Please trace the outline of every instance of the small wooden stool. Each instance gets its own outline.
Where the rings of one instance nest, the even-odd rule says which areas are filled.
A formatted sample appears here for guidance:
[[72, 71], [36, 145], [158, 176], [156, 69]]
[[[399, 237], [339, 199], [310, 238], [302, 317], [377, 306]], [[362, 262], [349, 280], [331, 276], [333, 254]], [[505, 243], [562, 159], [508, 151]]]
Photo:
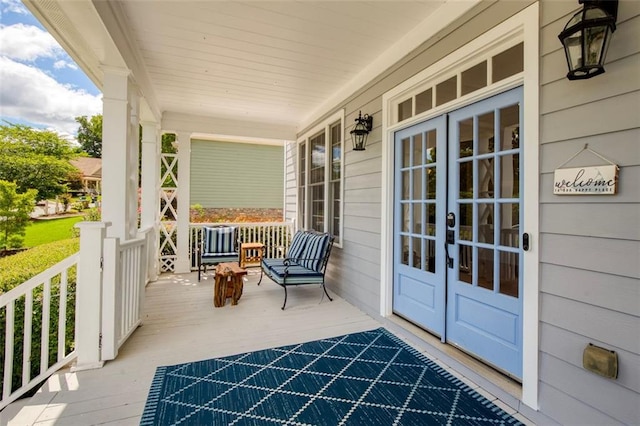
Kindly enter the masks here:
[[221, 307], [225, 305], [227, 298], [232, 298], [232, 305], [237, 305], [243, 291], [243, 276], [247, 274], [246, 269], [240, 268], [238, 264], [234, 262], [230, 262], [228, 263], [221, 263], [216, 266], [215, 274], [214, 295], [214, 307]]

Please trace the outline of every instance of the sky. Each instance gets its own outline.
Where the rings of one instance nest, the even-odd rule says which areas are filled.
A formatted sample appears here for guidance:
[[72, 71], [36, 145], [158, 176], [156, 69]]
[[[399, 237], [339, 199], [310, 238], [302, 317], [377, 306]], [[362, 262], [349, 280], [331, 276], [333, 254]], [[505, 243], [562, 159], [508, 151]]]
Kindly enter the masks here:
[[53, 130], [66, 139], [74, 140], [79, 126], [74, 117], [83, 116], [88, 117], [102, 113], [102, 95], [100, 91], [23, 4], [20, 0], [0, 0], [0, 124], [5, 125], [10, 123], [27, 125], [34, 128]]

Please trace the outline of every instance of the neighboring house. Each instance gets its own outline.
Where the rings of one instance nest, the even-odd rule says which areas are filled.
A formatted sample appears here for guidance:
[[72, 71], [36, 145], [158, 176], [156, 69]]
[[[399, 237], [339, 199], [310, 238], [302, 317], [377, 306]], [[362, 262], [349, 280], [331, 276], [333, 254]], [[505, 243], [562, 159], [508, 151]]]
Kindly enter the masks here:
[[205, 140], [191, 139], [191, 151], [190, 180], [191, 184], [190, 205], [198, 204], [205, 208], [264, 209], [284, 209], [284, 150], [281, 142], [266, 141], [262, 143], [243, 143], [215, 140]]
[[78, 169], [82, 174], [82, 179], [83, 193], [88, 194], [97, 195], [101, 193], [102, 165], [102, 159], [89, 157], [80, 157], [70, 161], [72, 165]]
[[[399, 12], [423, 2], [297, 2], [59, 2], [24, 1], [104, 92], [103, 184], [103, 221], [111, 223], [106, 234], [126, 240], [136, 235], [138, 127], [142, 125], [142, 227], [158, 227], [159, 139], [161, 132], [175, 132], [178, 140], [177, 166], [177, 256], [171, 267], [176, 273], [189, 273], [189, 197], [205, 197], [190, 179], [199, 175], [200, 135], [286, 140], [284, 170], [285, 215], [300, 227], [332, 232], [337, 238], [327, 272], [327, 287], [373, 317], [421, 336], [423, 329], [443, 342], [431, 344], [441, 360], [464, 370], [455, 354], [470, 353], [505, 374], [498, 381], [480, 371], [474, 374], [480, 384], [539, 424], [637, 424], [640, 414], [640, 7], [638, 0], [621, 0], [604, 74], [588, 80], [568, 81], [565, 56], [557, 36], [580, 7], [577, 0], [425, 2], [434, 7], [417, 22], [415, 14]], [[554, 195], [554, 172], [559, 169], [609, 165], [609, 161], [619, 166], [617, 193], [609, 195]], [[617, 357], [617, 377], [604, 377], [586, 369], [582, 354], [591, 344], [604, 348], [603, 365]], [[373, 128], [365, 151], [351, 150], [349, 133], [359, 112], [373, 116]], [[387, 31], [400, 28], [408, 20], [407, 29], [373, 57], [365, 55], [389, 38]], [[317, 47], [321, 34], [345, 44]], [[240, 177], [247, 167], [239, 157], [232, 175]], [[377, 7], [378, 16], [389, 17], [385, 26], [366, 12]], [[319, 90], [335, 79], [334, 94]], [[338, 16], [322, 14], [334, 7], [345, 11]], [[507, 376], [515, 380], [515, 391], [506, 388]], [[300, 57], [325, 58], [318, 64]]]

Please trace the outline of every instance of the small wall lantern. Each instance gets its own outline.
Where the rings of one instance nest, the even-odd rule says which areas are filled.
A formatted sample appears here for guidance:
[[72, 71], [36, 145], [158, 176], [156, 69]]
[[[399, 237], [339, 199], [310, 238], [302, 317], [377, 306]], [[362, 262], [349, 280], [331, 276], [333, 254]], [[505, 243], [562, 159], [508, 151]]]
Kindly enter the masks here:
[[569, 21], [562, 32], [558, 36], [564, 47], [569, 70], [567, 76], [568, 80], [587, 79], [606, 72], [603, 67], [611, 36], [615, 32], [618, 6], [618, 0], [579, 0], [579, 3], [584, 5], [582, 10], [575, 14]]
[[364, 151], [366, 146], [367, 140], [368, 135], [372, 129], [373, 125], [373, 117], [367, 114], [363, 117], [360, 110], [359, 117], [355, 119], [356, 124], [354, 128], [350, 133], [352, 138], [353, 148], [354, 151]]

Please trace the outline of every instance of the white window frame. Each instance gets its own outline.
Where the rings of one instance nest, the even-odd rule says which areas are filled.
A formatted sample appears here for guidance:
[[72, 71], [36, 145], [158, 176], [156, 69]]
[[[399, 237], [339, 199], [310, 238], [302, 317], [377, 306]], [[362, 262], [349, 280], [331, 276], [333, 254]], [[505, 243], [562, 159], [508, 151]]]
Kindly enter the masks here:
[[[300, 167], [297, 167], [296, 181], [297, 217], [300, 229], [309, 229], [311, 217], [310, 200], [310, 187], [309, 187], [311, 160], [310, 142], [312, 138], [324, 131], [325, 135], [325, 156], [324, 179], [324, 232], [329, 232], [330, 227], [333, 200], [329, 199], [330, 194], [332, 159], [331, 127], [338, 122], [340, 123], [340, 134], [341, 138], [340, 145], [341, 154], [340, 165], [340, 191], [339, 196], [340, 202], [338, 215], [339, 219], [339, 237], [333, 245], [341, 248], [344, 237], [344, 199], [345, 135], [344, 125], [345, 111], [341, 109], [304, 133], [297, 141], [297, 161], [299, 166], [302, 146], [305, 150], [305, 182], [300, 182]], [[305, 187], [305, 200], [300, 199], [299, 194], [301, 185]]]

